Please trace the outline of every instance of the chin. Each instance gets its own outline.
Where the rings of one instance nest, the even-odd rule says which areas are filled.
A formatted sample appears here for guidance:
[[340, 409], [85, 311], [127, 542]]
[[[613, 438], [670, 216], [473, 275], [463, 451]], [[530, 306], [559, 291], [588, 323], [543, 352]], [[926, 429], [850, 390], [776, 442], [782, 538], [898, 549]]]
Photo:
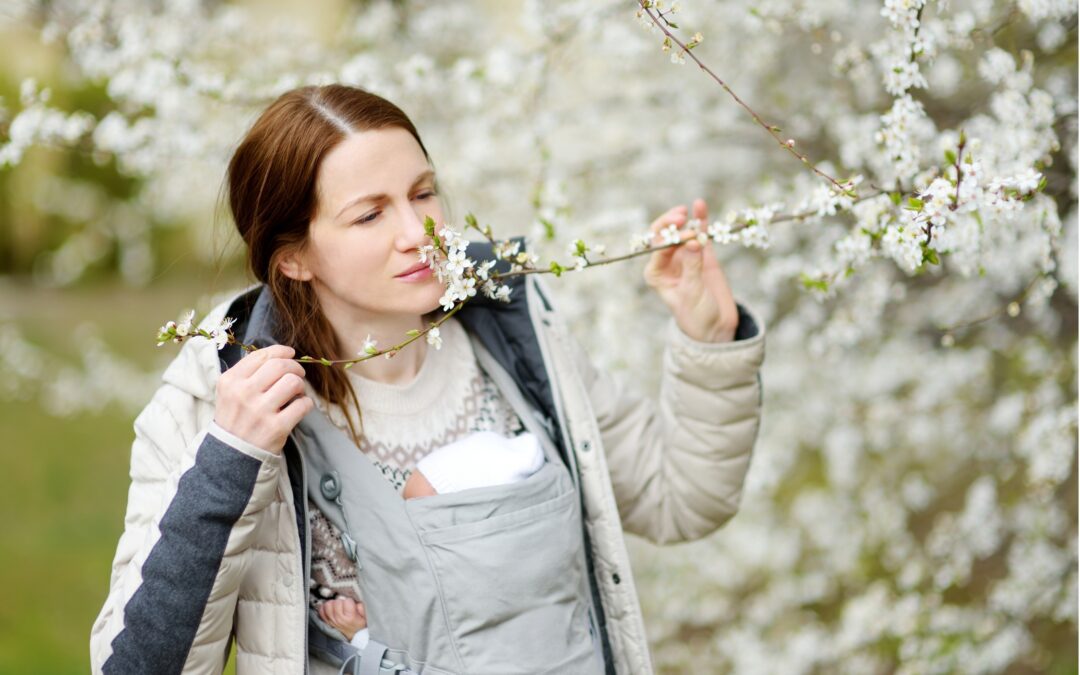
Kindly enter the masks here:
[[[427, 314], [441, 310], [442, 306], [440, 300], [446, 289], [442, 282], [437, 282], [431, 286], [430, 292], [426, 292], [425, 297], [417, 302], [418, 314]], [[423, 289], [427, 291], [430, 289]]]

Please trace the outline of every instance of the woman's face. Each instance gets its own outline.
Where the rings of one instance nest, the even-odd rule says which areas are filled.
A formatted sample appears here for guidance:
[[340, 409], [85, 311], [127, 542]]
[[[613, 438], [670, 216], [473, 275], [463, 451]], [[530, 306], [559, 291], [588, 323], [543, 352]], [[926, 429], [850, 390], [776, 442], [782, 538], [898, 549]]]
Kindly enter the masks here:
[[[426, 216], [442, 224], [441, 202], [435, 191], [435, 178], [419, 144], [407, 130], [392, 127], [349, 135], [325, 156], [317, 177], [317, 213], [310, 226], [307, 245], [284, 271], [290, 277], [312, 282], [326, 315], [361, 320], [422, 315], [439, 307], [439, 299], [445, 289], [427, 266], [419, 264], [417, 248], [430, 242], [422, 226]], [[422, 266], [421, 272], [407, 275], [407, 271]]]

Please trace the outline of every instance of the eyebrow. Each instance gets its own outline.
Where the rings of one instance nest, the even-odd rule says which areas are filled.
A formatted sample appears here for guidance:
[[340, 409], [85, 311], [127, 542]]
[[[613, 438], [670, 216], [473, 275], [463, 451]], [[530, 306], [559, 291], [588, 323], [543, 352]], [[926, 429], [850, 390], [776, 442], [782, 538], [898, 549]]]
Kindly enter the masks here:
[[[350, 208], [360, 203], [367, 201], [371, 201], [375, 202], [387, 200], [389, 196], [384, 193], [379, 193], [360, 196], [347, 203], [339, 212], [336, 217], [337, 218]], [[428, 169], [419, 175], [413, 182], [411, 187], [415, 187], [425, 180], [434, 176], [434, 171]]]

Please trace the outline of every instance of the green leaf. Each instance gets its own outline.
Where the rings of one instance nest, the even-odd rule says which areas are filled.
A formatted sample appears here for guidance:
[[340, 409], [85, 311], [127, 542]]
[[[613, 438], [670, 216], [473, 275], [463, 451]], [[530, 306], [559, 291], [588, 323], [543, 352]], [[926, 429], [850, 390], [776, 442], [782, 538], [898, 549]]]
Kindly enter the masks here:
[[467, 225], [480, 231], [480, 227], [478, 225], [477, 220], [471, 212], [466, 214], [465, 218]]
[[889, 196], [892, 202], [896, 205], [900, 205], [902, 196], [900, 192], [889, 192]]
[[806, 290], [817, 289], [827, 293], [829, 286], [827, 281], [823, 279], [816, 279], [805, 273], [801, 273], [800, 278], [801, 282]]
[[555, 261], [552, 261], [550, 268], [552, 272], [557, 276], [555, 277], [561, 277], [561, 273], [566, 269], [564, 267]]
[[1043, 192], [1047, 184], [1047, 177], [1044, 175], [1041, 179], [1036, 189], [1037, 192]]
[[927, 247], [923, 249], [923, 263], [929, 262], [928, 263], [936, 265], [940, 264], [940, 260], [938, 256], [936, 251]]
[[952, 165], [956, 163], [957, 157], [955, 153], [950, 149], [946, 149], [944, 152], [945, 160], [947, 164]]
[[555, 226], [548, 220], [544, 218], [539, 218], [539, 222], [543, 225], [545, 231], [544, 235], [545, 239], [549, 241], [554, 240], [555, 236]]
[[420, 331], [416, 329], [412, 329], [408, 331], [407, 330], [407, 335], [411, 337], [419, 336], [420, 332]]
[[424, 226], [425, 232], [429, 237], [434, 237], [435, 221], [429, 216], [425, 216], [424, 222]]
[[675, 23], [670, 21], [667, 21], [668, 25], [673, 28], [677, 29], [679, 28], [678, 24]]
[[322, 365], [328, 366], [332, 366], [332, 362], [327, 358], [321, 358], [319, 360]]
[[912, 210], [921, 211], [925, 203], [921, 199], [914, 197], [909, 197], [907, 206], [905, 208]]

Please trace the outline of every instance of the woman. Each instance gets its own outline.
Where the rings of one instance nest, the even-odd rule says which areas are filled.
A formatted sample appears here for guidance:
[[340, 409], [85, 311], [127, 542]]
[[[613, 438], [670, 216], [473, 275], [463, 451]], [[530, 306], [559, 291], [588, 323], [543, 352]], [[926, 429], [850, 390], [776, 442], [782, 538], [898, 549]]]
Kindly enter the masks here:
[[[294, 361], [299, 354], [350, 358], [372, 341], [389, 346], [437, 315], [443, 286], [417, 263], [425, 216], [443, 222], [434, 171], [415, 127], [394, 104], [360, 89], [334, 85], [298, 89], [282, 95], [257, 120], [229, 162], [229, 202], [258, 285], [218, 306], [202, 321], [206, 327], [235, 316], [237, 337], [263, 347], [242, 358], [234, 345], [219, 352], [209, 340], [189, 340], [163, 375], [164, 384], [136, 420], [127, 515], [113, 566], [109, 595], [91, 633], [94, 672], [219, 672], [235, 638], [238, 673], [325, 672], [359, 666], [361, 672], [514, 672], [651, 673], [646, 636], [622, 536], [625, 530], [662, 544], [704, 537], [735, 515], [759, 424], [765, 325], [734, 298], [711, 249], [695, 242], [652, 253], [644, 275], [673, 313], [666, 332], [660, 404], [631, 394], [592, 363], [564, 326], [537, 275], [512, 277], [510, 303], [476, 296], [442, 326], [441, 338], [415, 342], [391, 359], [371, 359], [348, 371]], [[481, 428], [512, 435], [527, 429], [545, 442], [545, 467], [520, 483], [404, 501], [399, 488], [418, 456]], [[362, 653], [350, 646], [320, 602], [327, 597], [348, 598], [367, 618], [371, 638]], [[688, 209], [677, 206], [653, 221], [652, 230], [687, 224]], [[493, 258], [490, 245], [473, 244], [467, 253], [478, 262]], [[706, 205], [697, 199], [692, 216], [706, 220]]]

